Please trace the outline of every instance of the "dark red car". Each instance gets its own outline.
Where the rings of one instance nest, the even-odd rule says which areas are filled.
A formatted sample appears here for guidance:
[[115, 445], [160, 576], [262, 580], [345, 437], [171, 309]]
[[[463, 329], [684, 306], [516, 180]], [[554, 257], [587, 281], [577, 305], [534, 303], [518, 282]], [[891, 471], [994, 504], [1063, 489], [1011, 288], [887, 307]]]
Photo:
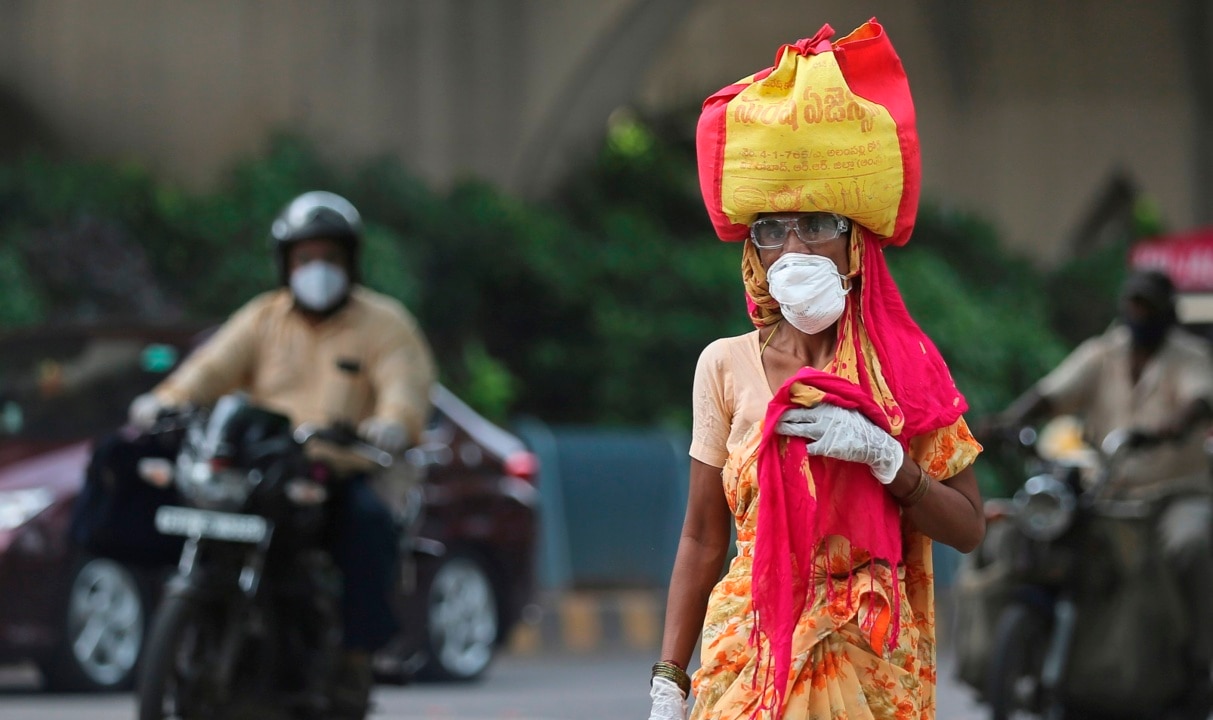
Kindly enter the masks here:
[[[13, 332], [0, 337], [0, 663], [32, 660], [43, 670], [49, 688], [97, 690], [129, 688], [142, 647], [144, 630], [167, 568], [132, 565], [86, 554], [70, 542], [68, 529], [74, 503], [81, 490], [94, 439], [124, 423], [128, 401], [156, 384], [191, 346], [195, 334], [171, 328], [94, 327]], [[405, 454], [409, 466], [422, 474], [423, 516], [419, 536], [425, 551], [408, 570], [412, 580], [401, 599], [405, 634], [379, 665], [438, 678], [472, 679], [480, 676], [532, 597], [538, 501], [536, 460], [519, 439], [486, 420], [440, 385], [433, 392], [434, 411], [422, 442]]]

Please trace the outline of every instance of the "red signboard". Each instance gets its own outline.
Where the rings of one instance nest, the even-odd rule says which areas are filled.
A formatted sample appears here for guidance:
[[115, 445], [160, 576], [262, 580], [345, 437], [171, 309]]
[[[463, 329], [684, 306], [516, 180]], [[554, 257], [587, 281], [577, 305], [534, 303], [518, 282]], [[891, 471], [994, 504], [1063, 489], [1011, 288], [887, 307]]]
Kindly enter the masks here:
[[1162, 270], [1168, 274], [1180, 292], [1213, 292], [1213, 226], [1171, 235], [1157, 237], [1137, 243], [1130, 249], [1130, 266], [1136, 269], [1155, 268]]

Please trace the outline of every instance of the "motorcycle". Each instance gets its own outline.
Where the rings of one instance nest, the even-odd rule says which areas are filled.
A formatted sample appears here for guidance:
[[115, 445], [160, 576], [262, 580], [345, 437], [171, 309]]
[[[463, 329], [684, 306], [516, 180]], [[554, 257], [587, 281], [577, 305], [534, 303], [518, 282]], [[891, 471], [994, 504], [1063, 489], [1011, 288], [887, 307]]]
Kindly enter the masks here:
[[[1082, 459], [1045, 459], [1035, 452], [1035, 471], [1001, 511], [1011, 523], [998, 554], [1005, 559], [1007, 584], [994, 632], [982, 691], [993, 720], [1024, 716], [1056, 720], [1080, 718], [1206, 718], [1208, 705], [1192, 702], [1194, 690], [1183, 662], [1185, 613], [1176, 579], [1168, 569], [1155, 534], [1158, 518], [1170, 498], [1143, 500], [1116, 499], [1105, 490], [1117, 467], [1134, 452], [1166, 441], [1137, 432], [1113, 431], [1094, 454]], [[1036, 451], [1036, 433], [1028, 427], [1018, 435], [1025, 449]]]
[[366, 715], [366, 702], [340, 702], [334, 693], [341, 650], [340, 575], [324, 547], [331, 473], [326, 465], [308, 460], [303, 451], [308, 444], [320, 440], [345, 448], [385, 468], [393, 458], [340, 428], [292, 427], [287, 417], [252, 405], [241, 395], [222, 397], [210, 411], [197, 411], [167, 420], [158, 431], [180, 435], [180, 448], [175, 461], [148, 457], [140, 463], [140, 475], [151, 484], [176, 487], [183, 504], [159, 507], [154, 520], [161, 534], [186, 538], [176, 571], [166, 583], [163, 598], [152, 621], [138, 688], [139, 720], [258, 717], [359, 719]]

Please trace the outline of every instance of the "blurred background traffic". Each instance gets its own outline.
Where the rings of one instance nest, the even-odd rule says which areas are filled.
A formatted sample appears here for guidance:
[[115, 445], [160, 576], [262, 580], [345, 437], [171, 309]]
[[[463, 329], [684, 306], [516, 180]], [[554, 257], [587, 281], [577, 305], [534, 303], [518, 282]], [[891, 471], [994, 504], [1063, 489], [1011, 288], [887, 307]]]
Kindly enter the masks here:
[[[276, 280], [266, 232], [283, 203], [306, 189], [327, 188], [352, 200], [366, 221], [362, 279], [413, 310], [433, 347], [441, 382], [476, 418], [520, 439], [538, 465], [501, 455], [492, 470], [538, 487], [530, 614], [499, 579], [518, 575], [486, 560], [503, 608], [501, 642], [539, 643], [542, 622], [570, 592], [640, 590], [643, 608], [654, 607], [672, 563], [684, 499], [692, 372], [699, 352], [710, 339], [749, 331], [739, 273], [740, 249], [714, 239], [695, 177], [694, 126], [702, 98], [827, 21], [843, 32], [876, 14], [894, 39], [913, 87], [922, 150], [924, 199], [912, 243], [887, 255], [911, 313], [939, 346], [977, 418], [996, 412], [1116, 315], [1117, 290], [1134, 261], [1168, 268], [1179, 287], [1181, 321], [1202, 332], [1213, 316], [1203, 297], [1213, 286], [1213, 106], [1213, 5], [1202, 0], [997, 3], [993, 0], [825, 1], [632, 0], [568, 3], [540, 0], [385, 0], [168, 3], [157, 0], [1, 0], [0, 5], [0, 326], [8, 336], [0, 365], [0, 463], [26, 463], [43, 451], [71, 446], [120, 421], [127, 402], [175, 365], [189, 331], [212, 325]], [[14, 539], [60, 496], [31, 490], [29, 481], [0, 488], [0, 551], [44, 553], [66, 538]], [[1022, 482], [1022, 458], [990, 452], [977, 467], [985, 497], [1006, 497]], [[449, 436], [431, 466], [478, 465], [480, 459]], [[64, 339], [99, 329], [129, 342], [100, 346]], [[942, 554], [938, 580], [946, 588], [958, 559]], [[655, 643], [655, 630], [640, 621], [636, 636], [640, 650]], [[5, 629], [0, 644], [28, 641], [29, 628]], [[57, 472], [81, 480], [83, 454]], [[8, 572], [0, 597], [30, 574]], [[42, 596], [46, 607], [63, 603], [61, 587]], [[64, 568], [78, 562], [63, 545]], [[41, 638], [57, 654], [60, 639]]]

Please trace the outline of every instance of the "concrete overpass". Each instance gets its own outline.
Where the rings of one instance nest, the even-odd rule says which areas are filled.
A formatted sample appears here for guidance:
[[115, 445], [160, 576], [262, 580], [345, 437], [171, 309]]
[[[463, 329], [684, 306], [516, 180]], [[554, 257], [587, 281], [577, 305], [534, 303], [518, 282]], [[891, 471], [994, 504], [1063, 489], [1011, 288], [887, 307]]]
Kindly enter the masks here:
[[985, 214], [998, 222], [1010, 240], [1047, 261], [1064, 255], [1067, 241], [1111, 178], [1122, 174], [1156, 201], [1169, 221], [1180, 228], [1213, 220], [1209, 197], [1213, 190], [1213, 71], [1207, 0], [1030, 0], [1010, 4], [993, 0], [873, 0], [860, 10], [844, 0], [593, 0], [214, 0], [203, 4], [153, 0], [0, 0], [0, 157], [32, 142], [81, 156], [133, 159], [196, 188], [212, 182], [236, 158], [257, 152], [271, 128], [293, 128], [315, 139], [335, 161], [393, 154], [438, 186], [466, 176], [482, 177], [520, 195], [540, 197], [559, 184], [573, 163], [594, 150], [614, 109], [627, 105], [657, 111], [692, 107], [723, 84], [770, 64], [778, 44], [811, 34], [826, 21], [843, 33], [875, 13], [886, 26], [909, 71], [919, 113], [926, 194]]

